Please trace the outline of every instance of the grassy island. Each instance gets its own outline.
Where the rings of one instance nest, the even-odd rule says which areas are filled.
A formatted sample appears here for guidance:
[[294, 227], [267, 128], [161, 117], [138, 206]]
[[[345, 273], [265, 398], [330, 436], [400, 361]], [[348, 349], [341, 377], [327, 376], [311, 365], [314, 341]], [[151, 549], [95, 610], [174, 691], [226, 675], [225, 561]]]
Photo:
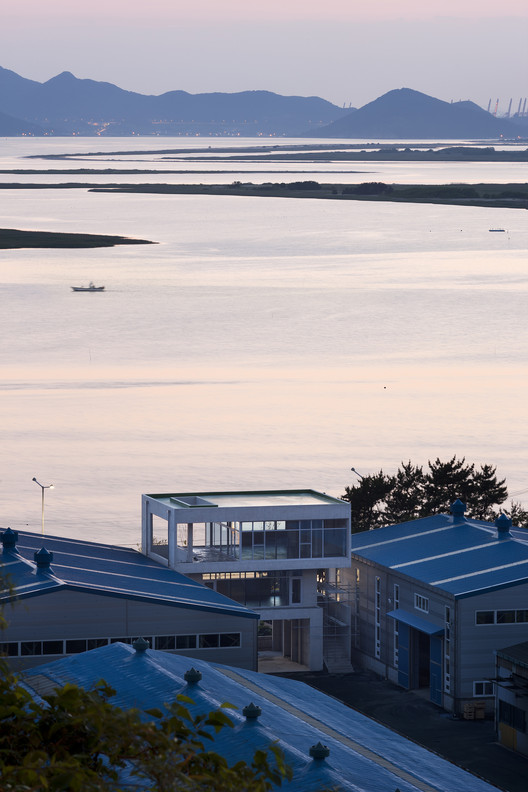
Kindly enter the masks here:
[[423, 185], [387, 184], [380, 182], [368, 182], [360, 184], [324, 184], [313, 181], [304, 181], [285, 183], [272, 183], [256, 184], [236, 181], [230, 184], [193, 185], [144, 184], [99, 186], [90, 188], [96, 192], [220, 195], [347, 200], [386, 201], [408, 203], [422, 203], [528, 209], [528, 184], [494, 184], [486, 183], [473, 185], [463, 184]]
[[155, 244], [150, 241], [117, 236], [76, 233], [29, 231], [13, 229], [0, 229], [0, 249], [39, 248], [84, 248], [107, 247], [118, 245], [145, 244]]

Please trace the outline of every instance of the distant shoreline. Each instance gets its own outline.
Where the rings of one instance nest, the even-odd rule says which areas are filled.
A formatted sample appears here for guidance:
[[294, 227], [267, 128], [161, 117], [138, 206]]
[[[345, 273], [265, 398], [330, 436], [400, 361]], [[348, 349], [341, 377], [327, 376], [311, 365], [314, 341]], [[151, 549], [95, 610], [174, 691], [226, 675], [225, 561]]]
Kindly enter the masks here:
[[148, 244], [157, 244], [150, 241], [119, 236], [100, 235], [92, 234], [32, 231], [13, 229], [0, 229], [0, 249], [45, 248], [82, 248], [111, 247], [117, 245]]

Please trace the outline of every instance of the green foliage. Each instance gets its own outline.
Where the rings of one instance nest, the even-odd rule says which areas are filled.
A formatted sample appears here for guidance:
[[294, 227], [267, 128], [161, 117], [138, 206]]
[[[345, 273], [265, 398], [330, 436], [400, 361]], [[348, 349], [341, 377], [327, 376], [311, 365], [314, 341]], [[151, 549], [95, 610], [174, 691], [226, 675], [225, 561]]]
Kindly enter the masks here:
[[234, 725], [224, 709], [193, 717], [184, 704], [190, 700], [181, 696], [163, 712], [155, 709], [143, 714], [136, 709], [124, 710], [109, 702], [114, 691], [102, 681], [90, 692], [69, 684], [36, 701], [0, 660], [0, 759], [2, 792], [115, 792], [141, 789], [156, 792], [266, 792], [286, 778], [291, 779], [291, 770], [285, 765], [282, 753], [276, 745], [271, 745], [268, 751], [257, 750], [250, 764], [240, 761], [232, 766], [209, 746], [220, 731]]
[[[498, 481], [495, 467], [486, 464], [477, 469], [474, 464], [466, 464], [465, 458], [459, 459], [454, 456], [444, 463], [439, 458], [428, 462], [428, 470], [424, 472], [422, 467], [403, 462], [394, 476], [385, 475], [381, 469], [377, 474], [363, 477], [355, 486], [345, 488], [343, 499], [350, 502], [353, 533], [385, 525], [402, 522], [449, 511], [451, 504], [458, 498], [467, 505], [466, 515], [476, 519], [493, 520], [499, 515], [495, 508], [507, 499], [507, 490], [504, 479]], [[528, 512], [524, 519], [528, 525]]]

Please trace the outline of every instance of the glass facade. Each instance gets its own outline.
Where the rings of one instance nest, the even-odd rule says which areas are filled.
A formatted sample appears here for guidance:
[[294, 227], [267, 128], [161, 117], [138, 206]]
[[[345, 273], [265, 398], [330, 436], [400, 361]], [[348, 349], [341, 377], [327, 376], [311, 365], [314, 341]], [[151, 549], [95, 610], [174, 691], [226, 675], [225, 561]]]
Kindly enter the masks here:
[[299, 571], [294, 572], [282, 570], [280, 571], [203, 574], [202, 582], [209, 587], [241, 604], [250, 607], [282, 607], [301, 602], [301, 583]]
[[[220, 522], [193, 525], [193, 547], [213, 549], [227, 560], [263, 560], [344, 557], [346, 553], [347, 529], [347, 520], [342, 519], [292, 520]], [[184, 547], [187, 534], [187, 525], [179, 525], [177, 534], [179, 547]]]

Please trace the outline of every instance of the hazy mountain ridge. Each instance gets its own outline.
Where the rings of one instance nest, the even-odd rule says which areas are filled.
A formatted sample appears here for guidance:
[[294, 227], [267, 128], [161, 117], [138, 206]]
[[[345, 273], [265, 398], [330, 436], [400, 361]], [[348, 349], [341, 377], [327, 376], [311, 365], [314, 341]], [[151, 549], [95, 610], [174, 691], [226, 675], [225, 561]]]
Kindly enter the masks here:
[[388, 139], [467, 139], [486, 138], [497, 139], [502, 136], [512, 138], [522, 134], [522, 130], [510, 119], [496, 118], [473, 102], [467, 101], [449, 103], [408, 88], [402, 88], [391, 91], [351, 113], [333, 122], [317, 132], [317, 137]]
[[103, 128], [106, 134], [125, 135], [134, 133], [145, 134], [194, 134], [198, 132], [217, 134], [266, 134], [289, 135], [301, 134], [311, 127], [326, 124], [343, 115], [343, 110], [318, 97], [283, 96], [266, 91], [248, 91], [237, 93], [190, 94], [180, 90], [170, 91], [159, 96], [145, 95], [124, 90], [110, 83], [77, 78], [69, 72], [63, 72], [44, 83], [27, 80], [9, 70], [0, 67], [0, 108], [6, 113], [53, 130], [54, 134], [98, 134]]
[[0, 134], [5, 136], [26, 134], [85, 135], [125, 136], [134, 134], [151, 135], [299, 136], [377, 140], [484, 139], [514, 138], [528, 134], [528, 119], [497, 118], [470, 101], [449, 103], [408, 88], [393, 90], [358, 109], [342, 109], [319, 97], [285, 96], [262, 90], [240, 92], [191, 94], [181, 90], [173, 90], [157, 96], [126, 91], [110, 83], [77, 78], [67, 70], [42, 83], [24, 78], [12, 71], [0, 67]]

